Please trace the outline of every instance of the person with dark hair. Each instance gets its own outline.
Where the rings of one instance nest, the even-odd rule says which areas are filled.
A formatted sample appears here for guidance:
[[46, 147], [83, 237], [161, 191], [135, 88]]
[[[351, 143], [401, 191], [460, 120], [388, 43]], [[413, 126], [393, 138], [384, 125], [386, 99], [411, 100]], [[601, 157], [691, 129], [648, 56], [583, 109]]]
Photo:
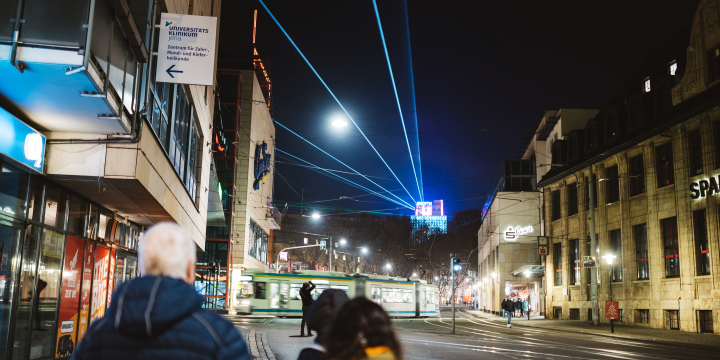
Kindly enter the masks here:
[[508, 299], [510, 298], [508, 296], [507, 301], [504, 302], [504, 308], [503, 308], [506, 312], [508, 318], [508, 322], [507, 327], [510, 328], [511, 326], [511, 321], [513, 314], [515, 310], [515, 306], [512, 300]]
[[[304, 336], [304, 332], [306, 325], [307, 313], [313, 303], [312, 292], [316, 287], [311, 281], [303, 282], [303, 285], [299, 292], [302, 302], [302, 309], [301, 332], [301, 336]], [[309, 325], [307, 327], [308, 332], [308, 336], [312, 336], [311, 331]]]
[[297, 360], [326, 360], [325, 348], [319, 343], [326, 332], [326, 329], [330, 326], [341, 306], [350, 300], [346, 293], [342, 290], [338, 289], [328, 289], [323, 292], [313, 304], [308, 311], [307, 318], [308, 316], [307, 324], [310, 330], [315, 330], [317, 335], [313, 344], [302, 349]]
[[402, 358], [402, 351], [392, 326], [391, 320], [381, 306], [363, 297], [358, 297], [348, 302], [342, 306], [320, 343], [325, 347], [328, 360], [359, 360], [363, 359], [376, 360], [396, 360]]

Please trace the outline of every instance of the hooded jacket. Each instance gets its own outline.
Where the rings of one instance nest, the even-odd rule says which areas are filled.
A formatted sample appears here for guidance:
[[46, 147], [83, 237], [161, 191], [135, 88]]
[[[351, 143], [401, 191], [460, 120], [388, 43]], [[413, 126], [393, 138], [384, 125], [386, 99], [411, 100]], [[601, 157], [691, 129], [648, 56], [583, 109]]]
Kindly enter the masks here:
[[317, 335], [313, 344], [302, 349], [297, 360], [323, 360], [327, 358], [325, 354], [325, 348], [319, 343], [328, 327], [334, 319], [337, 312], [343, 304], [349, 301], [349, 298], [343, 290], [337, 289], [329, 289], [322, 292], [316, 301], [314, 301], [308, 312], [308, 324], [309, 328], [316, 331]]
[[231, 322], [212, 312], [202, 309], [203, 297], [198, 294], [192, 286], [181, 280], [165, 277], [148, 276], [131, 280], [122, 284], [112, 297], [113, 301], [104, 317], [91, 324], [90, 329], [78, 345], [74, 358], [78, 360], [91, 359], [102, 359], [107, 360], [124, 359], [228, 359], [247, 360], [251, 359], [247, 346], [238, 331]]

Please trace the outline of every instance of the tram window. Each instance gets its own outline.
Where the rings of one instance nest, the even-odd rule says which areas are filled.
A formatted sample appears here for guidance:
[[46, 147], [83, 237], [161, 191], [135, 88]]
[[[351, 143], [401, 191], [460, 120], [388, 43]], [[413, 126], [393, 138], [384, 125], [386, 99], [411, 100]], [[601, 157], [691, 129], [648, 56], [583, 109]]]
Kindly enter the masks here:
[[289, 297], [290, 297], [291, 300], [301, 300], [301, 298], [299, 292], [302, 286], [302, 284], [291, 284]]
[[382, 302], [385, 303], [393, 303], [394, 301], [394, 289], [382, 288]]
[[376, 303], [382, 303], [381, 290], [379, 287], [373, 286], [371, 289], [371, 300]]
[[430, 291], [426, 291], [425, 294], [425, 300], [426, 304], [433, 304], [433, 299], [434, 297], [432, 292]]
[[403, 290], [401, 289], [394, 289], [394, 302], [397, 303], [403, 303]]
[[403, 289], [403, 302], [406, 303], [412, 303], [413, 301], [412, 290], [410, 289]]
[[255, 285], [255, 298], [258, 299], [265, 299], [266, 297], [265, 293], [266, 287], [266, 283], [264, 282], [256, 282]]

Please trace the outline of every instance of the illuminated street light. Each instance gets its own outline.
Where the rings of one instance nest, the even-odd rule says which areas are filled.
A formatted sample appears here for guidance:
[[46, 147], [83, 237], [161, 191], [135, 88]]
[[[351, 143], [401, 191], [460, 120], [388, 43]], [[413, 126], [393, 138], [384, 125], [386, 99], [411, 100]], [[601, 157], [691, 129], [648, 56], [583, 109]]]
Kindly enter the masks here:
[[349, 124], [344, 119], [338, 118], [332, 121], [332, 125], [335, 127], [341, 128], [346, 126]]
[[390, 263], [387, 263], [386, 266], [386, 267], [389, 271], [392, 267]]
[[367, 254], [368, 251], [367, 248], [363, 247], [362, 246], [361, 251], [363, 254]]
[[413, 277], [417, 277], [417, 273], [413, 273], [412, 276]]
[[312, 218], [314, 219], [318, 219], [322, 216], [319, 213], [315, 212], [312, 214]]
[[[608, 254], [603, 256], [603, 258], [607, 260], [606, 261], [608, 265], [609, 275], [609, 300], [613, 302], [612, 287], [612, 274], [613, 262], [616, 257], [616, 255], [612, 254]], [[612, 333], [614, 333], [614, 325], [613, 318], [610, 318], [611, 332]]]
[[438, 281], [436, 280], [439, 280], [438, 276], [436, 276], [435, 275], [434, 280]]

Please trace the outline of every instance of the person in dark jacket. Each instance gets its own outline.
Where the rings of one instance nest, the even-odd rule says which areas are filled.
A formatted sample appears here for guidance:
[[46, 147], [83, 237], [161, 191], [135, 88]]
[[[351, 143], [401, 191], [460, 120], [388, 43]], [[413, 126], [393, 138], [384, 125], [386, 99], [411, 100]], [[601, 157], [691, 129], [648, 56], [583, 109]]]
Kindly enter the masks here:
[[315, 330], [317, 334], [313, 344], [302, 349], [297, 360], [326, 360], [325, 348], [320, 344], [325, 335], [326, 330], [332, 322], [341, 306], [350, 300], [346, 293], [342, 290], [338, 289], [328, 289], [323, 292], [313, 304], [308, 311], [307, 318], [307, 322], [309, 329]]
[[503, 301], [501, 303], [501, 310], [502, 316], [504, 319], [505, 315], [505, 311], [507, 299], [503, 299]]
[[201, 307], [205, 299], [196, 292], [192, 284], [195, 278], [196, 247], [194, 243], [176, 223], [161, 223], [149, 229], [140, 241], [138, 253], [140, 273], [144, 276], [126, 282], [119, 286], [112, 298], [112, 302], [104, 317], [93, 322], [88, 331], [76, 348], [74, 360], [95, 359], [112, 360], [143, 359], [217, 359], [250, 360], [251, 356], [243, 339], [232, 323], [218, 315]]
[[503, 308], [506, 312], [508, 318], [508, 322], [507, 327], [510, 328], [511, 326], [511, 319], [513, 315], [515, 308], [514, 302], [513, 302], [508, 297], [504, 303], [504, 308]]
[[[302, 302], [302, 309], [301, 332], [301, 336], [304, 336], [304, 330], [306, 326], [307, 313], [313, 303], [312, 292], [316, 287], [311, 281], [307, 281], [309, 282], [304, 282], [302, 287], [299, 292]], [[312, 336], [311, 331], [309, 325], [307, 328], [308, 332], [308, 336]]]

